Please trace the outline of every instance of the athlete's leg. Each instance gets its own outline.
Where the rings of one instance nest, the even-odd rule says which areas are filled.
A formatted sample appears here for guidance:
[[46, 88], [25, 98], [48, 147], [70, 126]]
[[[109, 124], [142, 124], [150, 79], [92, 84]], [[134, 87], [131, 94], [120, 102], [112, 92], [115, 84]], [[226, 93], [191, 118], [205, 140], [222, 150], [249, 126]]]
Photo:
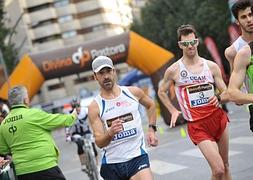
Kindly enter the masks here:
[[228, 126], [227, 126], [222, 135], [218, 143], [218, 146], [221, 157], [222, 157], [225, 169], [225, 174], [224, 172], [223, 180], [230, 180], [232, 179], [229, 168], [228, 154], [229, 148], [229, 143], [228, 130]]
[[87, 168], [86, 167], [86, 158], [85, 156], [83, 147], [84, 143], [82, 139], [81, 138], [77, 138], [79, 139], [75, 139], [77, 140], [75, 141], [77, 145], [77, 151], [81, 165], [81, 168], [84, 172]]
[[150, 168], [146, 168], [144, 169], [143, 169], [139, 171], [133, 176], [129, 179], [132, 180], [145, 180], [143, 179], [148, 180], [153, 180], [153, 178], [152, 173]]
[[225, 172], [224, 164], [222, 159], [219, 153], [219, 151], [217, 143], [213, 141], [208, 140], [204, 140], [199, 143], [198, 146], [204, 156], [208, 162], [211, 168], [212, 172], [212, 180], [222, 180], [222, 178]]
[[132, 159], [128, 165], [128, 173], [130, 177], [131, 180], [153, 180], [152, 172], [151, 172], [149, 160], [148, 154], [144, 154], [146, 155], [142, 155], [133, 159]]

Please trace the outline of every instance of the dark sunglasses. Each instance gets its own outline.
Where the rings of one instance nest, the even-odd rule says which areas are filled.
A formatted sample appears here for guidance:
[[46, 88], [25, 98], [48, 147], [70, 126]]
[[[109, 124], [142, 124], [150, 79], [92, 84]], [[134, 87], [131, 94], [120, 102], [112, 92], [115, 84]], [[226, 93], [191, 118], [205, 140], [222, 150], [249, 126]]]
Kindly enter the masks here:
[[183, 46], [186, 47], [190, 46], [189, 45], [193, 46], [197, 44], [198, 40], [199, 39], [192, 39], [194, 40], [186, 41], [179, 41], [178, 43]]

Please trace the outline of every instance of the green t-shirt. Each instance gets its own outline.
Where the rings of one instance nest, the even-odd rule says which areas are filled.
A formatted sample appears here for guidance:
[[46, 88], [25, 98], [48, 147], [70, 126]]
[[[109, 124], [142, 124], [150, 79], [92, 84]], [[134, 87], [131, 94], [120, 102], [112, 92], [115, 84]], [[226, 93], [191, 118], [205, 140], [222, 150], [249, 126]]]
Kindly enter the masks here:
[[249, 93], [253, 93], [253, 54], [250, 59], [250, 63], [248, 67], [247, 66], [246, 75], [247, 73], [246, 83], [247, 89]]
[[251, 50], [250, 64], [248, 66], [246, 72], [246, 76], [247, 74], [245, 81], [246, 86], [249, 93], [253, 93], [253, 41], [248, 44]]
[[24, 105], [17, 105], [12, 107], [10, 112], [1, 124], [0, 129], [0, 154], [12, 154], [12, 158], [16, 169], [16, 174], [19, 175], [35, 172], [48, 169], [57, 165], [57, 163], [59, 152], [53, 139], [51, 134], [51, 130], [60, 127], [73, 125], [75, 118], [73, 115], [57, 114], [50, 114], [40, 110], [36, 109], [29, 108]]

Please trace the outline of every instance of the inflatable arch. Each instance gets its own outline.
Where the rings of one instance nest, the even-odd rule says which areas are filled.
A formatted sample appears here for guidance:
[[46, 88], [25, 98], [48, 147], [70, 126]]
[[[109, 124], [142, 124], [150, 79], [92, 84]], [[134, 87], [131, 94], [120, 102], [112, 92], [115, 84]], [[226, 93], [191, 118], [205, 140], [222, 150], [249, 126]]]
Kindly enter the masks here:
[[[157, 93], [159, 81], [163, 78], [163, 75], [167, 67], [173, 62], [174, 55], [170, 52], [148, 40], [133, 32], [129, 32], [123, 34], [94, 41], [86, 42], [83, 44], [72, 46], [50, 51], [43, 52], [35, 54], [25, 54], [10, 76], [8, 84], [7, 82], [0, 88], [0, 98], [6, 100], [7, 98], [8, 86], [13, 86], [19, 84], [26, 86], [29, 92], [30, 99], [39, 91], [39, 90], [45, 80], [56, 78], [90, 70], [91, 70], [91, 63], [94, 58], [100, 55], [105, 55], [110, 57], [114, 62], [116, 64], [125, 62], [127, 64], [140, 70], [145, 74], [151, 77], [155, 90]], [[160, 103], [159, 98], [158, 99], [161, 109], [162, 115], [168, 125], [170, 119], [170, 115], [163, 105]], [[177, 105], [173, 92], [171, 95], [175, 104]]]

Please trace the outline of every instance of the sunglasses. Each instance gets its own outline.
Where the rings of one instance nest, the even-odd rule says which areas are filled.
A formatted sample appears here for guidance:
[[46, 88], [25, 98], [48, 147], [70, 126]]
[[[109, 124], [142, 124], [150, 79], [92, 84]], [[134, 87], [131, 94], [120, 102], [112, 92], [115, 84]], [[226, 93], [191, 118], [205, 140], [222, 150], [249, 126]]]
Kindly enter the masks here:
[[194, 40], [186, 41], [179, 41], [178, 43], [183, 46], [186, 47], [190, 46], [189, 45], [193, 46], [197, 44], [198, 40], [199, 39], [192, 39]]

